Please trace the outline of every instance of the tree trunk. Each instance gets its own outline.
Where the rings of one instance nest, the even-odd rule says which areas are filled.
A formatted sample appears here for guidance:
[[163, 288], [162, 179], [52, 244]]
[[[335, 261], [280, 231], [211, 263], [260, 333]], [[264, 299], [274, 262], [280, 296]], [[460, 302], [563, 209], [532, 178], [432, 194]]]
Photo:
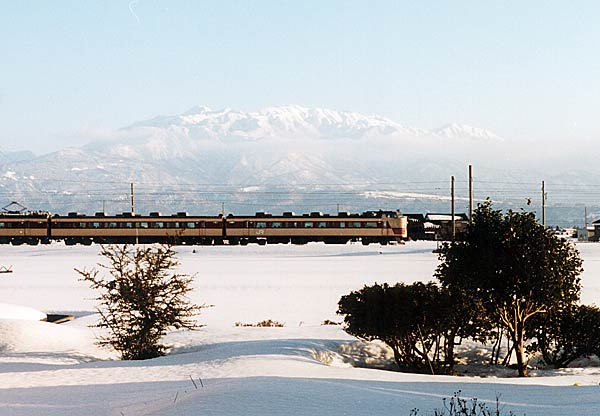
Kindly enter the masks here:
[[516, 331], [514, 343], [515, 350], [517, 359], [517, 363], [518, 373], [519, 377], [527, 377], [527, 371], [526, 364], [524, 358], [524, 322], [516, 322]]
[[445, 353], [445, 360], [447, 368], [448, 374], [454, 374], [454, 354], [455, 340], [454, 342], [455, 335], [453, 330], [448, 335], [446, 340], [447, 346]]
[[394, 357], [398, 370], [401, 371], [402, 369], [401, 362], [401, 358], [398, 346], [391, 346], [393, 351]]

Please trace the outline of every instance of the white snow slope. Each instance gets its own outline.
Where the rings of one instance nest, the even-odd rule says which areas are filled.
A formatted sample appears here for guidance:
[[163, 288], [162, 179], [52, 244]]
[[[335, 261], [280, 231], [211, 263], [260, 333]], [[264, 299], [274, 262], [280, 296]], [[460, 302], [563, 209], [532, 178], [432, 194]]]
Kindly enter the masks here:
[[[600, 368], [533, 371], [533, 378], [463, 376], [459, 377], [417, 375], [349, 366], [343, 358], [355, 341], [338, 326], [320, 326], [324, 319], [341, 320], [335, 313], [339, 296], [374, 282], [429, 280], [438, 262], [431, 243], [410, 243], [403, 246], [327, 246], [315, 243], [307, 246], [179, 247], [180, 272], [197, 273], [192, 301], [214, 305], [198, 318], [206, 326], [197, 332], [171, 332], [165, 341], [172, 347], [167, 357], [137, 362], [117, 361], [114, 352], [101, 350], [94, 343], [94, 331], [87, 326], [95, 322], [93, 293], [72, 269], [95, 266], [100, 247], [68, 247], [60, 245], [41, 247], [0, 247], [1, 261], [12, 264], [14, 273], [0, 276], [0, 300], [47, 312], [71, 312], [80, 318], [61, 325], [22, 319], [0, 319], [0, 415], [350, 415], [408, 415], [415, 406], [424, 414], [442, 406], [442, 399], [461, 389], [463, 397], [475, 397], [492, 403], [498, 395], [505, 409], [520, 415], [596, 415], [600, 413]], [[600, 244], [579, 244], [584, 259], [583, 302], [590, 303], [600, 300]], [[251, 323], [270, 318], [285, 323], [283, 328], [234, 327], [234, 322]], [[383, 349], [375, 343], [368, 347], [373, 360], [381, 359]]]

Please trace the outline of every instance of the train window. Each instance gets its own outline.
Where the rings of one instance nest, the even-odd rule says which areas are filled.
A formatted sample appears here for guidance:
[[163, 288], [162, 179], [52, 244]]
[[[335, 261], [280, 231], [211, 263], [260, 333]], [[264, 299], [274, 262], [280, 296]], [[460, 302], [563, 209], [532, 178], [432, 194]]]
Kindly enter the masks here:
[[361, 222], [348, 222], [348, 227], [351, 228], [361, 228]]
[[133, 228], [133, 223], [131, 222], [128, 222], [124, 223], [124, 228]]
[[282, 223], [280, 222], [272, 222], [271, 224], [272, 228], [282, 228]]
[[92, 224], [92, 228], [98, 229], [99, 227], [100, 229], [100, 223], [98, 222], [93, 222]]
[[256, 222], [255, 224], [255, 228], [266, 228], [266, 222]]
[[344, 222], [339, 222], [339, 228], [344, 228], [346, 227], [346, 223]]
[[148, 222], [140, 222], [139, 224], [139, 228], [141, 228], [145, 229], [149, 228], [149, 226]]
[[108, 228], [118, 228], [118, 223], [116, 222], [109, 222], [108, 224]]
[[313, 228], [313, 222], [304, 222], [303, 224], [304, 228]]
[[297, 227], [296, 222], [290, 221], [291, 222], [287, 222], [283, 223], [285, 228], [295, 228]]
[[6, 223], [2, 222], [0, 222], [0, 228], [7, 228], [6, 225]]
[[377, 228], [377, 222], [365, 222], [365, 224], [364, 222], [365, 228]]
[[78, 227], [76, 228], [87, 228], [87, 223], [83, 222], [79, 222], [81, 223], [78, 223]]
[[186, 228], [196, 228], [196, 223], [192, 222], [186, 222], [188, 223], [184, 223], [186, 224]]
[[325, 222], [318, 222], [318, 228], [325, 228], [327, 227], [327, 223]]

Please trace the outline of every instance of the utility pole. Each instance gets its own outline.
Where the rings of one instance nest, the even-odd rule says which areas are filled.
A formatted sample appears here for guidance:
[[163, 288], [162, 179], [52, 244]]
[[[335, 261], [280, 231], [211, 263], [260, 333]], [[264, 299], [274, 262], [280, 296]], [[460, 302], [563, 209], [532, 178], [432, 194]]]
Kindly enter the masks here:
[[472, 222], [473, 210], [473, 182], [472, 169], [472, 165], [469, 165], [469, 222]]
[[451, 176], [451, 213], [452, 235], [452, 241], [456, 240], [455, 239], [456, 233], [455, 212], [455, 180], [454, 176]]
[[138, 245], [139, 243], [139, 237], [138, 233], [139, 233], [138, 229], [137, 224], [134, 220], [135, 215], [134, 194], [134, 184], [132, 181], [130, 190], [131, 194], [131, 207], [132, 225], [135, 229], [135, 244]]
[[131, 213], [133, 217], [135, 211], [134, 202], [134, 184], [133, 181], [130, 185], [131, 206]]
[[542, 183], [542, 224], [544, 227], [545, 229], [546, 225], [546, 208], [545, 204], [546, 200], [545, 186], [545, 182], [543, 180]]

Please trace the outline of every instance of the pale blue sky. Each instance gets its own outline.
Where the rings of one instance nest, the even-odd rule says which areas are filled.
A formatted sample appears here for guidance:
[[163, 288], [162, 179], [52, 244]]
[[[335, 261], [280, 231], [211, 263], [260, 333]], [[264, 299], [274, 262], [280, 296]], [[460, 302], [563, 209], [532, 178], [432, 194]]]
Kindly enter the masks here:
[[483, 127], [510, 139], [595, 142], [600, 138], [600, 1], [281, 1], [35, 1], [3, 1], [0, 18], [0, 150], [31, 149], [39, 153], [67, 145], [84, 144], [86, 131], [113, 129], [161, 114], [176, 114], [196, 105], [252, 111], [268, 106], [294, 104], [378, 114], [415, 127], [432, 128], [452, 121]]

